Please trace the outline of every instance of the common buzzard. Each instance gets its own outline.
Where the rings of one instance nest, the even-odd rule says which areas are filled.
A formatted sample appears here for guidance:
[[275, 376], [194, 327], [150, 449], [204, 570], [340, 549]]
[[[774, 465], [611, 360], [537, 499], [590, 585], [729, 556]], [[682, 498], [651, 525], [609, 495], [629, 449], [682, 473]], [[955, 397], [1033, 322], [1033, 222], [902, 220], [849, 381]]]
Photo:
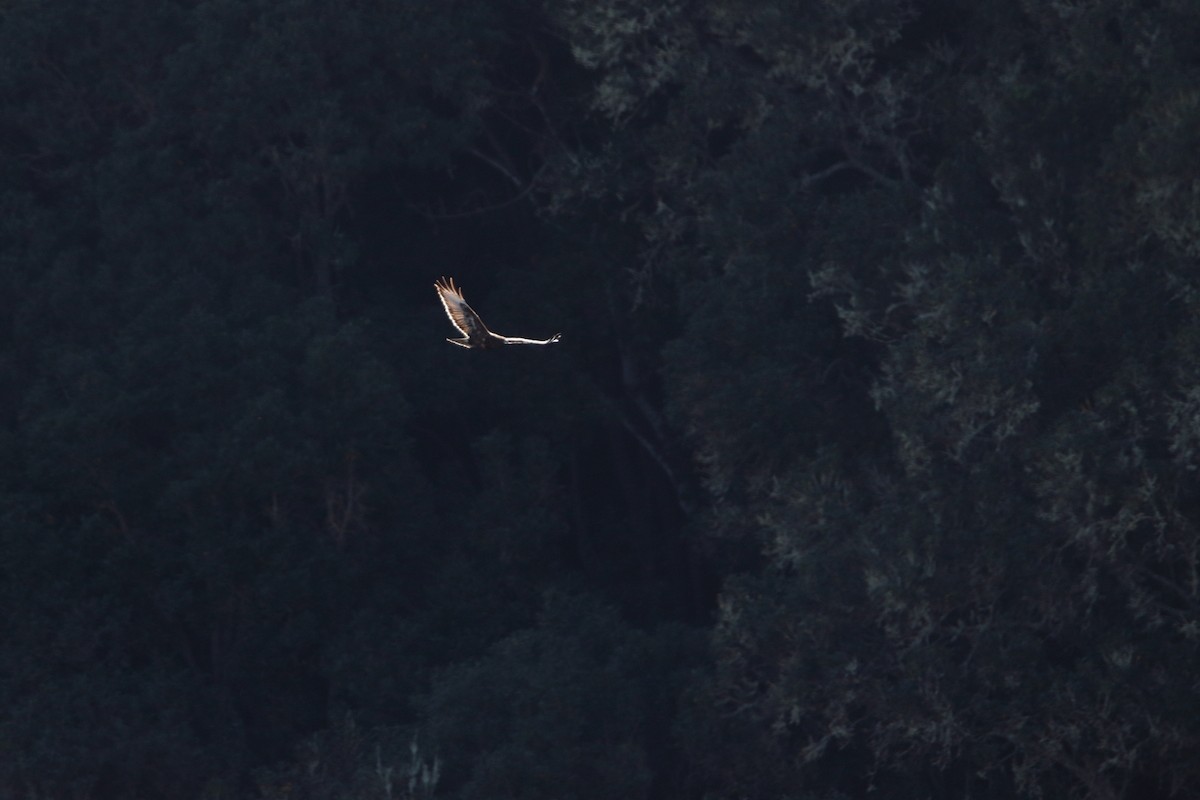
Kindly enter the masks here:
[[509, 337], [496, 334], [489, 330], [478, 315], [466, 302], [460, 289], [456, 287], [453, 280], [443, 277], [434, 284], [440, 300], [452, 324], [463, 334], [462, 338], [448, 338], [447, 342], [470, 349], [486, 349], [506, 345], [545, 345], [560, 341], [561, 334], [557, 334], [547, 339], [541, 340], [518, 337]]

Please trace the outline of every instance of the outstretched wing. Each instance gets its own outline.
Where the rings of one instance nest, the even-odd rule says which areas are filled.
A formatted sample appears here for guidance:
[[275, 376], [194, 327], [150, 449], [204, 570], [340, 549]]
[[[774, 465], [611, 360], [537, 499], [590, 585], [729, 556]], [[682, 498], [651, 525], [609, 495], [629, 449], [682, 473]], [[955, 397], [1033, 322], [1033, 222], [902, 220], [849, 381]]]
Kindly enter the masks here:
[[543, 340], [538, 340], [520, 337], [497, 336], [502, 340], [505, 345], [546, 345], [560, 341], [561, 337], [561, 332], [547, 339]]
[[478, 315], [466, 302], [460, 289], [455, 286], [453, 279], [442, 278], [434, 284], [447, 315], [454, 326], [469, 340], [477, 343], [491, 334]]

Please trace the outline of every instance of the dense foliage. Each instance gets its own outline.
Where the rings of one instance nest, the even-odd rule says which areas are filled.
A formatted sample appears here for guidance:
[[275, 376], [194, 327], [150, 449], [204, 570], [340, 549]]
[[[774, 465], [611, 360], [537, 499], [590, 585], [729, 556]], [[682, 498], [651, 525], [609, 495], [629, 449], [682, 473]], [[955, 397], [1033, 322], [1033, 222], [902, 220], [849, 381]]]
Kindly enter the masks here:
[[[1186, 0], [1051, 1], [785, 0], [167, 0], [4, 0], [0, 23], [0, 795], [23, 800], [493, 798], [1173, 797], [1200, 780], [1200, 6]], [[565, 334], [561, 345], [480, 354], [453, 348], [431, 282], [453, 274], [488, 322], [504, 333]]]

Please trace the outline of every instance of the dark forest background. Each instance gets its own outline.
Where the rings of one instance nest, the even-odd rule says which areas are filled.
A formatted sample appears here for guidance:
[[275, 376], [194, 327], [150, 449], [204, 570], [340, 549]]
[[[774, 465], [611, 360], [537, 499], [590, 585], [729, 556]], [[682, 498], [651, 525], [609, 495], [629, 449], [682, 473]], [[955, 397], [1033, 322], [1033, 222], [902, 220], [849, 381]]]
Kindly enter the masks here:
[[[1200, 778], [1200, 6], [1189, 0], [137, 0], [0, 0], [0, 795], [23, 800], [381, 800], [385, 798], [1151, 798], [1187, 795]], [[560, 345], [479, 353], [456, 348], [431, 283], [451, 274], [492, 327], [517, 336], [565, 335]]]

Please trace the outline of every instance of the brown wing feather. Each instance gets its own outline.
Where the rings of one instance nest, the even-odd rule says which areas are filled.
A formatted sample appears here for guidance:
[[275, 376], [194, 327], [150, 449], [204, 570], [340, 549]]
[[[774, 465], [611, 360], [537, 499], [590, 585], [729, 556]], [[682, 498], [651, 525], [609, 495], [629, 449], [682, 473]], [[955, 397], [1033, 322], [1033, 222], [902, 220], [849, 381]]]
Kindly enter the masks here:
[[488, 336], [490, 332], [479, 316], [466, 302], [460, 289], [455, 286], [453, 279], [442, 278], [434, 284], [447, 315], [454, 326], [469, 340], [477, 342]]

